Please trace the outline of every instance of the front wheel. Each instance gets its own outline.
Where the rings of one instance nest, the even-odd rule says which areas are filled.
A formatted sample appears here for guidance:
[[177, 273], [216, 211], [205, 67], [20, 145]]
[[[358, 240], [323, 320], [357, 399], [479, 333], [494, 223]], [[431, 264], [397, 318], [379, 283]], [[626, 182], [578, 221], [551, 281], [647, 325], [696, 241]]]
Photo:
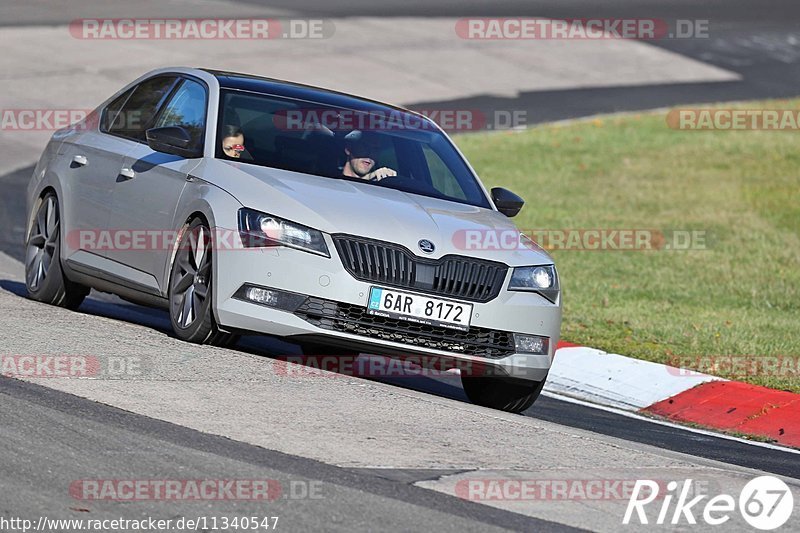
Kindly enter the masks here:
[[475, 404], [499, 410], [515, 413], [519, 413], [529, 408], [539, 396], [546, 380], [532, 381], [510, 378], [480, 377], [472, 377], [462, 376], [462, 385], [469, 400]]
[[217, 346], [230, 346], [236, 343], [238, 336], [221, 331], [214, 320], [212, 305], [212, 271], [212, 244], [211, 231], [203, 220], [198, 218], [191, 222], [182, 236], [171, 272], [169, 294], [169, 304], [171, 323], [176, 336], [185, 341], [200, 344], [209, 344]]

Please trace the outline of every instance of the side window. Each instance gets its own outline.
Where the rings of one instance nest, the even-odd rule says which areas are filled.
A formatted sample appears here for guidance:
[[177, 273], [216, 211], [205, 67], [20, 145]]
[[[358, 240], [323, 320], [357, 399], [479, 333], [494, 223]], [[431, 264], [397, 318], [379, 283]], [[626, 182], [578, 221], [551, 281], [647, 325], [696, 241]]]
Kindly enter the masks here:
[[147, 80], [136, 86], [134, 90], [110, 124], [106, 132], [111, 134], [128, 138], [145, 143], [145, 132], [149, 127], [167, 95], [175, 84], [176, 78], [163, 76]]
[[434, 150], [429, 145], [423, 145], [423, 151], [430, 173], [432, 184], [439, 192], [449, 197], [458, 199], [465, 200], [466, 196], [457, 178]]
[[100, 126], [100, 130], [107, 133], [112, 129], [120, 126], [119, 122], [121, 118], [120, 112], [123, 106], [127, 101], [136, 88], [134, 87], [125, 92], [109, 104], [103, 111]]
[[206, 118], [207, 102], [206, 89], [199, 83], [188, 79], [183, 81], [170, 100], [160, 113], [153, 127], [161, 127], [180, 126], [188, 131], [192, 139], [192, 148], [202, 148], [204, 139]]
[[394, 143], [390, 137], [386, 135], [380, 135], [377, 137], [379, 140], [379, 150], [376, 159], [375, 169], [382, 167], [388, 167], [394, 169], [398, 169], [398, 160], [396, 150]]

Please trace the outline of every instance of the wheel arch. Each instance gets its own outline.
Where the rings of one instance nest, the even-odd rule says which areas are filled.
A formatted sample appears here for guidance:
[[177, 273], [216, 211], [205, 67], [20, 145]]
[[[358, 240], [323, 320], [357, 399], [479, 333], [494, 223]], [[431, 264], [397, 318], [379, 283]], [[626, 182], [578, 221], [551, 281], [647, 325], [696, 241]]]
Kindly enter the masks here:
[[193, 221], [198, 218], [202, 220], [209, 228], [215, 227], [213, 221], [213, 214], [209, 215], [211, 212], [210, 206], [206, 205], [206, 209], [198, 208], [185, 215], [177, 219], [181, 221], [179, 225], [166, 268], [163, 279], [165, 280], [164, 291], [165, 296], [169, 297], [169, 290], [174, 263], [176, 259], [178, 250], [182, 239], [186, 230]]
[[24, 236], [25, 241], [23, 244], [27, 245], [27, 242], [32, 226], [35, 217], [36, 209], [38, 202], [44, 198], [47, 194], [52, 193], [56, 196], [56, 199], [60, 213], [63, 208], [62, 203], [61, 196], [59, 192], [53, 184], [47, 184], [39, 190], [39, 191], [33, 198], [33, 200], [28, 210]]

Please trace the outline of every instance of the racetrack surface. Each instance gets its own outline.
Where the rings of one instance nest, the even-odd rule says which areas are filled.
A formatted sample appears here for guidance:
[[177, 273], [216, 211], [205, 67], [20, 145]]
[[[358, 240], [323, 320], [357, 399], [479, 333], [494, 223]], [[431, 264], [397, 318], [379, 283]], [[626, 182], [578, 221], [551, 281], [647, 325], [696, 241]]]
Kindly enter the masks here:
[[[773, 472], [788, 481], [799, 476], [796, 453], [688, 432], [544, 397], [524, 416], [506, 414], [467, 404], [456, 380], [397, 376], [389, 380], [373, 380], [288, 367], [273, 357], [295, 353], [291, 346], [265, 338], [247, 338], [238, 351], [190, 345], [171, 338], [164, 314], [126, 305], [93, 300], [76, 313], [25, 300], [19, 263], [7, 257], [0, 262], [0, 330], [16, 332], [4, 341], [3, 353], [16, 355], [83, 355], [98, 360], [100, 372], [88, 378], [31, 378], [24, 383], [2, 379], [5, 450], [12, 450], [4, 480], [5, 507], [27, 517], [52, 508], [56, 517], [80, 517], [79, 508], [102, 516], [184, 516], [200, 505], [187, 502], [98, 502], [75, 499], [68, 489], [78, 479], [275, 479], [287, 486], [322, 480], [320, 500], [279, 502], [265, 507], [298, 528], [321, 526], [320, 517], [337, 516], [343, 527], [368, 531], [370, 523], [347, 519], [361, 514], [360, 506], [365, 500], [390, 523], [400, 523], [409, 513], [437, 528], [452, 524], [451, 513], [466, 517], [480, 512], [462, 508], [479, 505], [459, 498], [425, 499], [418, 486], [452, 496], [459, 480], [499, 479], [570, 480], [695, 479], [719, 491], [735, 492], [760, 471]], [[490, 520], [493, 525], [518, 530], [560, 525], [615, 532], [627, 502], [613, 499], [587, 506], [585, 501], [492, 501], [487, 504], [548, 523], [525, 523], [502, 514]], [[230, 516], [253, 512], [250, 505], [224, 501], [201, 506], [207, 515]], [[32, 498], [19, 487], [44, 478]], [[257, 463], [237, 461], [251, 453], [260, 458]], [[407, 529], [422, 529], [418, 522], [407, 522]], [[124, 372], [111, 372], [123, 362]], [[702, 458], [711, 455], [725, 462]]]
[[[800, 463], [796, 453], [677, 428], [545, 396], [521, 417], [469, 405], [457, 379], [397, 378], [372, 381], [343, 375], [287, 374], [274, 356], [296, 353], [296, 347], [267, 338], [248, 337], [237, 351], [189, 345], [172, 338], [165, 315], [95, 292], [77, 314], [25, 300], [21, 272], [25, 185], [49, 132], [0, 131], [0, 355], [89, 355], [108, 367], [112, 358], [137, 363], [137, 372], [89, 379], [53, 378], [22, 381], [0, 378], [0, 442], [6, 451], [0, 474], [0, 515], [56, 518], [222, 516], [251, 514], [279, 516], [285, 530], [423, 530], [619, 530], [626, 501], [501, 501], [478, 503], [453, 496], [455, 479], [472, 478], [556, 480], [702, 479], [713, 492], [736, 493], [746, 481], [766, 471], [784, 478], [800, 499]], [[187, 2], [36, 1], [0, 4], [4, 108], [88, 108], [157, 63], [235, 62], [239, 71], [271, 72], [395, 101], [420, 109], [524, 110], [530, 123], [621, 111], [709, 101], [794, 96], [800, 92], [800, 6], [795, 2], [711, 2], [626, 0], [601, 8], [584, 1], [550, 3], [515, 0], [501, 4], [485, 1], [335, 2], [293, 0], [225, 2]], [[481, 68], [493, 68], [483, 50], [429, 33], [431, 28], [449, 28], [456, 17], [517, 15], [557, 17], [634, 17], [710, 19], [711, 38], [640, 43], [538, 43], [525, 73], [509, 72], [482, 79]], [[87, 47], [64, 36], [65, 25], [78, 17], [228, 16], [321, 17], [334, 19], [342, 35], [321, 47], [295, 42], [262, 54], [242, 43], [189, 46], [180, 43], [159, 57], [160, 42]], [[281, 498], [267, 505], [244, 502], [100, 502], [75, 499], [68, 490], [74, 480], [101, 479], [275, 479], [285, 486], [321, 483], [321, 499]], [[441, 63], [423, 61], [432, 46], [445, 48], [455, 68], [449, 80], [437, 82]], [[345, 68], [375, 47], [366, 65], [375, 76], [352, 80]], [[511, 43], [497, 63], [522, 57], [521, 44]], [[727, 529], [749, 530], [738, 516]]]
[[[372, 19], [395, 19], [394, 30], [382, 30], [362, 46], [362, 53], [404, 34], [409, 35], [409, 45], [421, 41], [414, 22], [404, 25], [400, 19], [416, 18], [423, 19], [470, 17], [616, 18], [650, 18], [673, 22], [677, 19], [709, 21], [708, 38], [660, 39], [646, 42], [649, 46], [735, 73], [736, 80], [685, 83], [680, 80], [657, 79], [653, 82], [626, 83], [625, 77], [614, 73], [615, 65], [629, 61], [624, 55], [601, 63], [611, 77], [620, 77], [618, 86], [608, 87], [596, 83], [587, 87], [523, 90], [511, 95], [476, 94], [466, 98], [432, 99], [422, 90], [416, 97], [402, 102], [413, 108], [429, 111], [434, 103], [436, 109], [479, 109], [489, 114], [497, 110], [523, 110], [529, 124], [609, 112], [649, 109], [691, 103], [790, 97], [797, 95], [800, 78], [800, 4], [792, 0], [769, 0], [756, 5], [746, 0], [716, 0], [705, 2], [682, 0], [655, 2], [644, 0], [619, 0], [603, 3], [574, 0], [555, 2], [508, 0], [497, 2], [486, 0], [437, 0], [389, 1], [353, 0], [342, 2], [319, 0], [250, 0], [189, 2], [181, 0], [166, 4], [152, 1], [129, 3], [98, 0], [83, 0], [65, 5], [57, 0], [38, 0], [34, 2], [10, 1], [0, 6], [0, 26], [65, 25], [79, 18], [211, 16], [238, 18], [253, 17], [299, 17], [337, 19], [364, 17]], [[443, 65], [430, 55], [407, 67], [431, 76], [440, 75]], [[531, 78], [547, 76], [551, 69], [546, 54], [536, 58], [541, 64], [530, 69]], [[475, 82], [486, 75], [483, 62], [479, 60], [463, 65]], [[561, 63], [561, 70], [581, 69], [588, 70], [587, 66], [566, 56]], [[403, 70], [392, 73], [373, 72], [367, 77], [395, 79]], [[305, 81], [321, 66], [307, 63]], [[341, 31], [368, 31], [370, 24], [365, 20], [356, 28]], [[358, 85], [371, 82], [354, 73]], [[560, 48], [581, 47], [584, 43], [568, 43]], [[364, 65], [353, 63], [352, 68], [364, 69]], [[386, 51], [384, 60], [394, 55]], [[599, 41], [590, 46], [603, 46]]]
[[[105, 406], [34, 385], [0, 377], [0, 393], [4, 406], [0, 417], [4, 430], [2, 440], [6, 452], [2, 467], [4, 511], [14, 516], [60, 518], [70, 517], [100, 519], [157, 517], [161, 518], [242, 516], [279, 517], [278, 526], [288, 530], [365, 531], [380, 523], [400, 529], [422, 530], [432, 527], [442, 531], [500, 531], [505, 529], [570, 532], [571, 528], [506, 511], [489, 508], [356, 469], [344, 469], [202, 433]], [[259, 479], [277, 481], [284, 490], [270, 502], [218, 501], [180, 504], [157, 501], [124, 502], [81, 500], [66, 489], [78, 479], [121, 479], [121, 473], [133, 473], [124, 479]], [[432, 478], [458, 470], [407, 472], [412, 480]]]

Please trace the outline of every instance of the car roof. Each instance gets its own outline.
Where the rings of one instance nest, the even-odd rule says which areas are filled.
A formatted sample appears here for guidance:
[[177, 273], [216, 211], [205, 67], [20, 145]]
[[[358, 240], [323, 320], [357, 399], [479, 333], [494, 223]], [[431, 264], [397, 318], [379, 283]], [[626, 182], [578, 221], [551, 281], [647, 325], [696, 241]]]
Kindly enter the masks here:
[[246, 74], [207, 69], [201, 69], [217, 78], [221, 89], [228, 89], [241, 90], [308, 101], [328, 106], [364, 111], [391, 112], [397, 112], [408, 113], [419, 116], [425, 116], [413, 111], [400, 107], [328, 89], [277, 79]]

